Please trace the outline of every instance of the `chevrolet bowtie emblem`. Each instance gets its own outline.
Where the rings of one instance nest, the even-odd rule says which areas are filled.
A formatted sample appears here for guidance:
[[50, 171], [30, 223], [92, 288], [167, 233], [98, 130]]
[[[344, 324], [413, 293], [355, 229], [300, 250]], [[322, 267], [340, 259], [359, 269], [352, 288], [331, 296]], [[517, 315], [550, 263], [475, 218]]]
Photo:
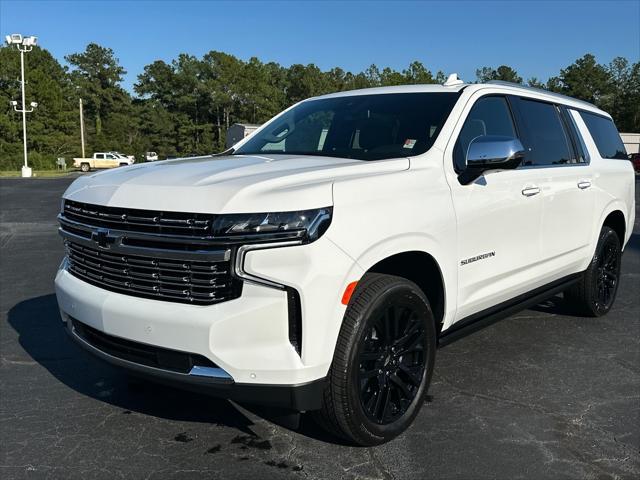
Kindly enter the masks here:
[[109, 244], [114, 242], [114, 238], [109, 236], [109, 229], [100, 228], [92, 233], [91, 237], [93, 241], [95, 241], [99, 247], [105, 249], [109, 248]]

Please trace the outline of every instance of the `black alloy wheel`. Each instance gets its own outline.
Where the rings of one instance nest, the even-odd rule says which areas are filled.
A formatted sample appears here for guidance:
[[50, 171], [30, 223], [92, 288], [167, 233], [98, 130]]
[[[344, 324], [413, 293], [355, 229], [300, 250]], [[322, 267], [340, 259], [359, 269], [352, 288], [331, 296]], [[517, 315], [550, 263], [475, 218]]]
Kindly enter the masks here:
[[410, 304], [389, 304], [383, 310], [379, 311], [377, 317], [367, 330], [360, 343], [359, 352], [359, 370], [357, 371], [361, 405], [367, 416], [373, 421], [379, 424], [386, 424], [394, 422], [406, 412], [416, 396], [424, 374], [426, 361], [425, 348], [424, 324]]
[[621, 257], [621, 242], [615, 231], [607, 226], [603, 226], [600, 233], [594, 255], [588, 267], [581, 275], [577, 282], [564, 293], [564, 297], [570, 308], [580, 315], [594, 317], [605, 315], [613, 306], [620, 281]]
[[411, 424], [423, 406], [423, 401], [429, 386], [434, 367], [437, 336], [434, 317], [425, 293], [414, 283], [403, 277], [367, 272], [359, 282], [348, 304], [336, 345], [323, 396], [322, 409], [313, 413], [318, 423], [331, 433], [354, 444], [365, 446], [377, 445], [389, 441], [404, 432]]
[[608, 311], [612, 305], [618, 285], [618, 278], [620, 270], [620, 248], [617, 239], [610, 236], [607, 240], [601, 247], [597, 260], [596, 291], [596, 308], [600, 311]]

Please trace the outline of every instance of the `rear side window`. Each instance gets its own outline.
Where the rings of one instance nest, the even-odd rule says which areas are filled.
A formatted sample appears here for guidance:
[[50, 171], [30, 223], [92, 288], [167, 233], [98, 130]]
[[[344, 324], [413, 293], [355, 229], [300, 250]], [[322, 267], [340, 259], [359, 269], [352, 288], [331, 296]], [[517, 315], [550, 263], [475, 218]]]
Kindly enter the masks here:
[[589, 163], [590, 159], [588, 151], [584, 142], [584, 140], [575, 121], [574, 116], [580, 113], [574, 110], [568, 111], [570, 110], [565, 109], [565, 117], [572, 132], [575, 144], [577, 151], [577, 163]]
[[454, 148], [454, 161], [456, 171], [461, 172], [466, 166], [466, 155], [470, 142], [479, 136], [492, 135], [498, 135], [512, 137], [517, 137], [509, 107], [505, 98], [498, 96], [490, 96], [479, 99], [473, 106], [464, 124]]
[[519, 109], [527, 127], [527, 133], [524, 144], [527, 150], [524, 165], [555, 165], [575, 163], [567, 134], [557, 107], [552, 104], [525, 99], [521, 99], [519, 103]]
[[615, 159], [627, 159], [626, 150], [619, 134], [612, 120], [601, 116], [581, 111], [580, 113], [598, 149], [599, 153], [602, 158]]

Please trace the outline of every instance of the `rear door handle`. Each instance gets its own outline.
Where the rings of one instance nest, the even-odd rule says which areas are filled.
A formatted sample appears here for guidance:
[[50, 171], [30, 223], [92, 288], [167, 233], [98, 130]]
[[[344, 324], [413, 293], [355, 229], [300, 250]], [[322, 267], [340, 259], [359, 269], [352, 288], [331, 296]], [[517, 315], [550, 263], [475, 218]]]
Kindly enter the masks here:
[[522, 195], [528, 197], [536, 195], [540, 192], [540, 188], [535, 186], [530, 186], [532, 187], [525, 187], [522, 191]]
[[577, 183], [578, 188], [583, 189], [583, 190], [589, 188], [591, 185], [591, 181], [589, 180], [582, 180]]

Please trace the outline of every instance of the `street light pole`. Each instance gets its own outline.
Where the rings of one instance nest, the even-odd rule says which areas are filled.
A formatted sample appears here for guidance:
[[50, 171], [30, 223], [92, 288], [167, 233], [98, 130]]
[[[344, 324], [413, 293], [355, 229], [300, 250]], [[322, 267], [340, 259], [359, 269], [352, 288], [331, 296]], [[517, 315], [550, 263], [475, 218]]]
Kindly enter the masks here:
[[17, 109], [17, 101], [10, 102], [16, 112], [22, 113], [23, 133], [23, 142], [24, 164], [22, 168], [22, 177], [32, 177], [32, 170], [28, 165], [27, 143], [26, 122], [26, 114], [32, 112], [37, 106], [36, 102], [30, 102], [31, 109], [26, 109], [26, 88], [24, 64], [24, 54], [31, 51], [37, 42], [37, 36], [24, 37], [19, 34], [6, 35], [6, 41], [8, 45], [15, 45], [20, 52], [21, 70], [21, 94], [22, 100], [21, 105], [21, 109]]
[[18, 45], [18, 48], [20, 52], [21, 66], [21, 80], [22, 102], [22, 107], [23, 139], [24, 161], [24, 165], [22, 169], [22, 177], [31, 177], [32, 172], [28, 165], [27, 143], [26, 122], [26, 116], [27, 110], [26, 110], [25, 87], [24, 60], [24, 56], [25, 50]]

